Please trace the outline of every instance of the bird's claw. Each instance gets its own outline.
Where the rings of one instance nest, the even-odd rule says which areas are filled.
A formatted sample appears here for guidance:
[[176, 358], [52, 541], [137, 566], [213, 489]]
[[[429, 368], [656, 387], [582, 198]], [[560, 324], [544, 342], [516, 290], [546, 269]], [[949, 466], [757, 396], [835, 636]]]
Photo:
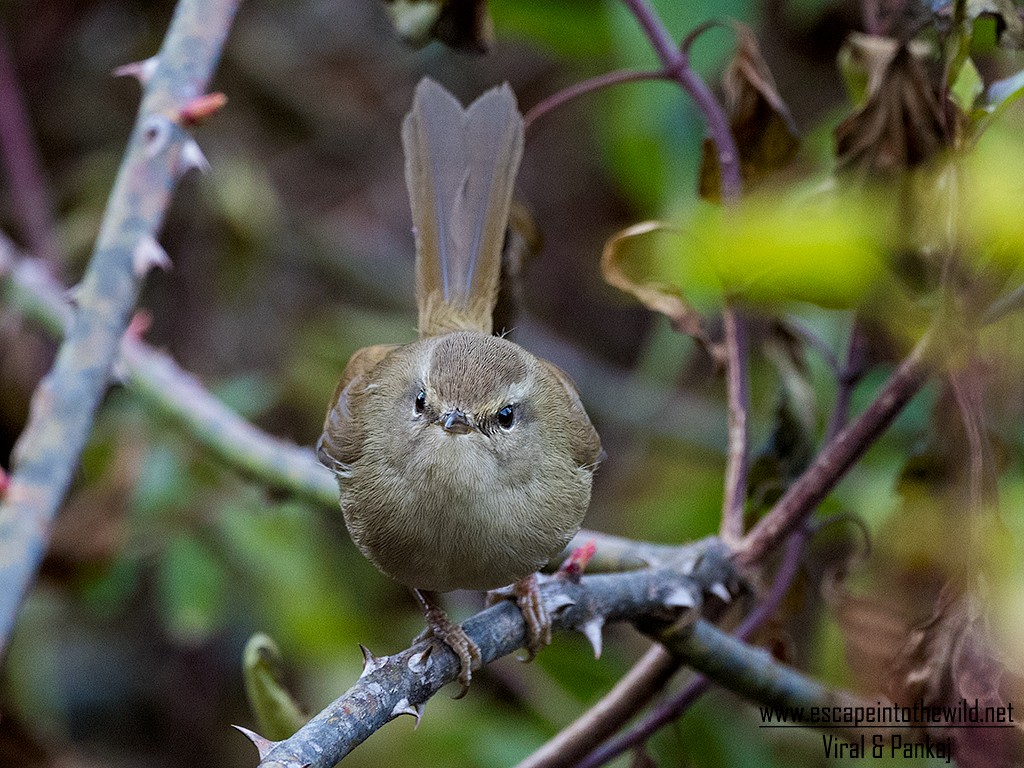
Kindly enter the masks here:
[[460, 661], [460, 671], [458, 677], [462, 689], [453, 699], [460, 699], [465, 696], [469, 689], [472, 677], [472, 671], [482, 666], [482, 658], [479, 647], [467, 634], [461, 626], [451, 621], [444, 610], [436, 605], [428, 604], [425, 610], [427, 627], [416, 640], [432, 640], [435, 647], [439, 644], [443, 644], [453, 651]]
[[493, 605], [505, 599], [514, 600], [522, 615], [526, 626], [527, 637], [526, 648], [528, 655], [524, 661], [528, 662], [533, 660], [541, 649], [550, 644], [552, 623], [550, 615], [545, 606], [539, 590], [537, 574], [532, 574], [510, 586], [496, 590], [487, 593], [487, 606]]

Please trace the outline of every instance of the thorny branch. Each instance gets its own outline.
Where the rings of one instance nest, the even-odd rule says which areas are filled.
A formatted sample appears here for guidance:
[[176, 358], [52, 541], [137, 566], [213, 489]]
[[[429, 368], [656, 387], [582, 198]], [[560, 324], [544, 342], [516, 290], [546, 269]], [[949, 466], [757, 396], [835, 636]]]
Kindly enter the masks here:
[[5, 585], [0, 594], [0, 656], [5, 647], [21, 603], [46, 548], [51, 523], [67, 491], [90, 431], [145, 275], [152, 266], [166, 263], [166, 256], [156, 241], [175, 183], [185, 171], [202, 163], [200, 151], [185, 129], [180, 116], [191, 100], [201, 96], [213, 71], [234, 16], [238, 0], [181, 0], [154, 65], [137, 69], [144, 86], [143, 99], [87, 271], [75, 293], [76, 311], [53, 368], [33, 394], [29, 421], [13, 451], [10, 484], [0, 509], [0, 581]]
[[[222, 403], [188, 372], [180, 368], [169, 355], [130, 335], [121, 339], [119, 356], [114, 365], [116, 375], [153, 409], [185, 427], [186, 431], [226, 464], [270, 486], [296, 495], [320, 506], [334, 509], [337, 504], [337, 485], [333, 477], [315, 458], [311, 448], [299, 446], [261, 431]], [[73, 320], [72, 306], [63, 298], [65, 292], [39, 260], [19, 258], [13, 245], [0, 233], [0, 295], [8, 305], [17, 308], [56, 337], [64, 337]]]
[[[595, 768], [610, 761], [627, 750], [641, 745], [659, 729], [679, 718], [693, 703], [711, 687], [712, 679], [704, 675], [697, 675], [678, 693], [668, 701], [663, 703], [627, 732], [593, 750], [585, 759], [576, 764], [576, 768]], [[798, 573], [805, 546], [810, 536], [811, 530], [805, 527], [791, 536], [771, 587], [754, 609], [745, 617], [734, 633], [736, 638], [746, 641], [776, 612]], [[570, 764], [554, 763], [544, 768], [558, 768]]]
[[[714, 539], [677, 550], [682, 558], [673, 564], [624, 573], [586, 576], [576, 582], [556, 574], [541, 585], [542, 596], [553, 615], [555, 629], [583, 631], [599, 650], [600, 629], [608, 621], [635, 620], [673, 656], [748, 699], [773, 706], [824, 707], [865, 705], [853, 695], [832, 689], [772, 660], [765, 650], [753, 648], [697, 616], [707, 584], [720, 584], [729, 572], [727, 551]], [[424, 640], [395, 655], [376, 658], [364, 648], [364, 670], [356, 684], [289, 738], [275, 743], [243, 729], [260, 752], [260, 768], [329, 768], [389, 721], [406, 714], [421, 718], [425, 702], [458, 674], [458, 661], [447, 648], [433, 649]], [[525, 628], [520, 611], [507, 602], [481, 612], [462, 625], [469, 636], [478, 644], [485, 664], [516, 650], [525, 642]], [[851, 730], [835, 729], [840, 735], [852, 736]]]
[[[670, 556], [653, 567], [622, 573], [586, 576], [577, 581], [560, 574], [544, 579], [540, 589], [556, 629], [571, 629], [583, 632], [599, 655], [602, 627], [608, 622], [641, 619], [663, 628], [682, 612], [697, 618], [705, 591], [714, 585], [716, 594], [733, 581], [727, 550], [713, 538], [684, 547], [673, 548]], [[398, 654], [377, 659], [368, 656], [364, 672], [355, 685], [288, 739], [273, 745], [254, 738], [262, 757], [261, 768], [330, 767], [387, 722], [402, 714], [420, 716], [423, 704], [445, 684], [456, 679], [460, 668], [454, 654], [444, 646], [425, 655], [430, 643], [421, 642]], [[475, 615], [462, 626], [480, 649], [484, 665], [523, 646], [527, 635], [521, 613], [508, 601]]]

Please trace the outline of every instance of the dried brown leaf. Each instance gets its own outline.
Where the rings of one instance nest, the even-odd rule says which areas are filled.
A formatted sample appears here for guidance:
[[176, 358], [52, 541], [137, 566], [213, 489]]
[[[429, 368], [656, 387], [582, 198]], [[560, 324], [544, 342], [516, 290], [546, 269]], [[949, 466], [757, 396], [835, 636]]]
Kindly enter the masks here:
[[[859, 173], [869, 176], [885, 176], [924, 164], [949, 145], [950, 131], [943, 116], [936, 93], [921, 63], [907, 45], [899, 45], [878, 77], [869, 74], [868, 97], [862, 107], [837, 127], [835, 132], [838, 170]], [[877, 62], [885, 61], [882, 55]]]
[[652, 278], [660, 273], [655, 260], [658, 249], [649, 236], [657, 234], [680, 235], [679, 231], [662, 222], [648, 221], [631, 226], [613, 235], [605, 244], [601, 264], [603, 278], [609, 284], [633, 296], [648, 308], [666, 316], [676, 330], [693, 338], [717, 361], [722, 361], [722, 351], [708, 334], [704, 318], [686, 299], [681, 289], [671, 283]]
[[[733, 23], [737, 36], [737, 52], [723, 74], [723, 85], [726, 106], [740, 158], [741, 175], [747, 188], [790, 162], [797, 152], [799, 141], [794, 122], [786, 105], [779, 94], [775, 81], [761, 53], [752, 31], [745, 25]], [[720, 169], [715, 145], [711, 139], [705, 139], [699, 181], [699, 194], [708, 200], [720, 201]]]

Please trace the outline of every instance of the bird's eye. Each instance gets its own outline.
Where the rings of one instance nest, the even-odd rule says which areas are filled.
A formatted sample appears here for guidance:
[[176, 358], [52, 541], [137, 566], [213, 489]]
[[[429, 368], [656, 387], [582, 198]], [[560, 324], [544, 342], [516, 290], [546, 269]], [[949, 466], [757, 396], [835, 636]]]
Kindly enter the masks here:
[[515, 411], [513, 405], [510, 404], [503, 407], [496, 414], [496, 420], [498, 424], [502, 429], [507, 430], [511, 429], [515, 421]]
[[418, 392], [415, 399], [414, 407], [417, 414], [421, 414], [424, 412], [426, 405], [426, 395], [425, 391], [421, 389]]

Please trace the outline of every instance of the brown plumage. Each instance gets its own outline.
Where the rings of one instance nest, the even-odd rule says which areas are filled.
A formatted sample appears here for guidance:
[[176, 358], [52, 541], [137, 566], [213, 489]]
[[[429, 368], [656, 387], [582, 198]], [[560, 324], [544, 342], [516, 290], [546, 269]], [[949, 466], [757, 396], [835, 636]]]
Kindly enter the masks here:
[[[501, 251], [523, 140], [522, 120], [508, 85], [488, 91], [465, 111], [447, 91], [426, 78], [418, 86], [413, 107], [403, 126], [407, 177], [416, 236], [420, 341], [402, 346], [375, 345], [356, 352], [346, 367], [329, 410], [318, 449], [320, 460], [337, 474], [345, 523], [359, 549], [384, 573], [417, 590], [490, 589], [527, 579], [563, 548], [579, 528], [590, 497], [592, 475], [602, 449], [570, 379], [552, 364], [537, 358], [511, 341], [490, 335], [501, 264]], [[458, 627], [437, 622], [438, 609], [428, 606], [428, 622], [463, 659], [463, 683], [467, 685], [474, 648]]]

